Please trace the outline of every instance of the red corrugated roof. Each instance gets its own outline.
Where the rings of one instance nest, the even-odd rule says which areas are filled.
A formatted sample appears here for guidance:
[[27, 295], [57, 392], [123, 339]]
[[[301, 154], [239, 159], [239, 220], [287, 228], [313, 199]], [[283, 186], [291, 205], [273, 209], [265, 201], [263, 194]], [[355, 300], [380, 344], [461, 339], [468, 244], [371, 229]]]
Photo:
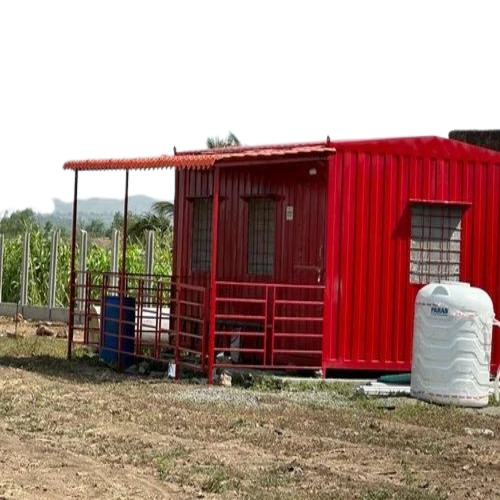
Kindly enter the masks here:
[[90, 170], [126, 170], [131, 169], [138, 170], [168, 168], [191, 169], [202, 169], [211, 168], [215, 163], [216, 159], [214, 156], [200, 155], [170, 156], [163, 155], [158, 157], [122, 159], [97, 159], [69, 161], [64, 164], [64, 169], [87, 171]]
[[222, 148], [216, 148], [200, 150], [194, 150], [175, 153], [181, 155], [205, 154], [209, 155], [217, 154], [230, 154], [247, 152], [252, 153], [264, 150], [271, 150], [279, 152], [285, 150], [293, 151], [294, 150], [308, 150], [312, 149], [319, 150], [332, 146], [328, 138], [327, 141], [317, 142], [294, 143], [282, 144], [272, 144], [253, 146], [234, 146]]
[[325, 146], [325, 144], [314, 143], [307, 145], [295, 145], [265, 146], [252, 148], [248, 147], [231, 148], [212, 150], [203, 150], [176, 154], [172, 156], [163, 156], [147, 158], [119, 159], [100, 159], [69, 161], [64, 164], [64, 169], [87, 171], [92, 170], [125, 170], [170, 168], [187, 169], [210, 169], [218, 162], [225, 163], [234, 161], [251, 160], [270, 157], [307, 156], [314, 154], [323, 154], [336, 152], [334, 148]]

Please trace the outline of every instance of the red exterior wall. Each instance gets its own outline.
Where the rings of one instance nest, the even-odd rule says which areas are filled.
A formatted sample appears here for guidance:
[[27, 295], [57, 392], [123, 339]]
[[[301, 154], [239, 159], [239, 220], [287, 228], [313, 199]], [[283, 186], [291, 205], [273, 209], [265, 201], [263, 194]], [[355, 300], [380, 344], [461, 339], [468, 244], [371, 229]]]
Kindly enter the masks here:
[[[317, 283], [317, 273], [313, 267], [324, 267], [324, 247], [326, 196], [326, 163], [315, 161], [289, 165], [257, 166], [242, 168], [221, 168], [220, 185], [220, 201], [217, 280], [230, 280], [293, 283]], [[191, 236], [192, 198], [212, 196], [213, 173], [208, 171], [184, 170], [177, 173], [176, 242], [176, 274], [193, 284], [208, 284], [209, 272], [191, 272]], [[247, 274], [248, 198], [271, 195], [276, 199], [275, 267], [274, 276], [251, 276]], [[294, 206], [294, 221], [285, 221], [285, 206]], [[318, 174], [310, 176], [308, 170], [314, 166]]]
[[[323, 361], [325, 367], [394, 370], [409, 370], [411, 361], [414, 301], [420, 286], [409, 283], [410, 226], [410, 200], [443, 201], [470, 203], [462, 218], [461, 280], [482, 288], [493, 298], [496, 312], [500, 311], [500, 226], [500, 155], [444, 139], [432, 138], [343, 143], [334, 143], [337, 153], [330, 163], [330, 193], [332, 197], [329, 216], [329, 258], [331, 266], [329, 270], [328, 304], [331, 310]], [[500, 360], [499, 338], [496, 331], [493, 352], [494, 367]]]
[[[496, 312], [500, 311], [500, 154], [453, 141], [433, 137], [332, 143], [337, 151], [327, 162], [305, 162], [286, 165], [273, 163], [242, 167], [220, 167], [220, 208], [217, 269], [217, 280], [264, 281], [317, 284], [316, 265], [324, 269], [320, 282], [326, 277], [324, 319], [323, 368], [409, 371], [411, 360], [414, 301], [420, 285], [409, 284], [410, 229], [410, 200], [467, 203], [462, 219], [460, 279], [482, 288], [492, 297]], [[181, 170], [176, 173], [175, 251], [175, 274], [191, 284], [209, 285], [209, 273], [193, 273], [190, 269], [192, 198], [212, 196], [213, 170]], [[247, 204], [244, 197], [273, 194], [277, 200], [276, 259], [274, 276], [265, 278], [247, 275]], [[492, 362], [494, 370], [500, 361], [500, 338], [495, 328]], [[294, 222], [285, 221], [284, 211], [287, 205], [294, 206]], [[316, 176], [309, 176], [311, 166], [319, 170]]]

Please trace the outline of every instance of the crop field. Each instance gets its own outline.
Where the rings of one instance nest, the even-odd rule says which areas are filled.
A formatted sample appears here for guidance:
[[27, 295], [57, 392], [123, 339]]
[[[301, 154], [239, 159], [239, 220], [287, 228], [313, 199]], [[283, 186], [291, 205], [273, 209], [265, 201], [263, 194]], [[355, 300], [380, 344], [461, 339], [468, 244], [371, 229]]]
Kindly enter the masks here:
[[500, 498], [500, 406], [491, 405], [482, 411], [430, 405], [407, 398], [365, 398], [355, 394], [355, 386], [346, 383], [302, 382], [293, 384], [267, 376], [246, 380], [248, 387], [207, 387], [195, 379], [171, 383], [158, 371], [141, 377], [114, 372], [81, 350], [71, 362], [65, 359], [66, 340], [33, 336], [36, 325], [25, 322], [15, 338], [11, 319], [1, 322], [0, 345], [0, 498], [67, 498], [146, 499], [169, 498], [327, 499], [332, 498], [385, 499]]

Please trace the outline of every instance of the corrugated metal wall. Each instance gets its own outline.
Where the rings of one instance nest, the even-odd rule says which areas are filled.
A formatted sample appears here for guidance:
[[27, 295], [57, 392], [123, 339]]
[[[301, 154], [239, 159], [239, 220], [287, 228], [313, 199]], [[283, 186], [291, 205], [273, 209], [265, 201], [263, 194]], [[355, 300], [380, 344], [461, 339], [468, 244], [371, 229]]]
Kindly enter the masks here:
[[[332, 143], [337, 150], [330, 163], [327, 183], [326, 166], [317, 162], [288, 165], [271, 165], [221, 169], [218, 269], [217, 280], [272, 281], [287, 283], [317, 283], [316, 267], [324, 266], [325, 226], [329, 233], [327, 298], [327, 326], [323, 363], [325, 367], [385, 370], [409, 370], [411, 361], [414, 302], [420, 286], [411, 284], [409, 277], [411, 200], [465, 203], [462, 221], [461, 264], [460, 279], [485, 289], [493, 299], [496, 312], [500, 315], [500, 155], [470, 146], [439, 138], [419, 138], [343, 143]], [[267, 279], [247, 275], [246, 271], [247, 253], [247, 197], [273, 194], [277, 200], [276, 263], [274, 276]], [[208, 273], [194, 273], [190, 270], [192, 198], [212, 195], [212, 171], [190, 171], [177, 172], [176, 199], [176, 274], [192, 284], [208, 285]], [[493, 367], [500, 361], [499, 335], [494, 332]], [[294, 206], [294, 222], [285, 221], [286, 206]], [[318, 170], [316, 177], [308, 175], [311, 166]], [[328, 183], [329, 189], [328, 214], [325, 191]]]
[[[308, 162], [289, 165], [258, 166], [243, 168], [226, 168], [221, 170], [217, 279], [222, 280], [254, 281], [316, 284], [318, 274], [316, 267], [323, 267], [324, 249], [326, 190], [326, 163]], [[178, 172], [176, 224], [176, 257], [178, 261], [177, 274], [192, 283], [207, 283], [208, 272], [192, 272], [190, 267], [192, 199], [199, 197], [212, 196], [212, 171], [190, 171]], [[247, 273], [248, 215], [248, 197], [272, 196], [276, 201], [275, 263], [273, 276], [252, 276]], [[286, 220], [286, 206], [293, 206], [293, 220]], [[308, 170], [313, 167], [318, 172], [311, 177]]]
[[[331, 165], [333, 204], [334, 208], [330, 218], [331, 241], [335, 247], [331, 253], [332, 311], [329, 350], [325, 359], [330, 367], [399, 370], [409, 369], [411, 360], [414, 300], [421, 286], [409, 284], [410, 215], [410, 200], [466, 202], [462, 220], [461, 279], [486, 290], [493, 298], [496, 311], [500, 311], [499, 265], [500, 261], [499, 229], [500, 165], [492, 162], [490, 157], [475, 148], [454, 145], [446, 140], [430, 139], [389, 143], [380, 142], [356, 146], [336, 144], [337, 154]], [[493, 359], [499, 364], [498, 337], [494, 345]]]

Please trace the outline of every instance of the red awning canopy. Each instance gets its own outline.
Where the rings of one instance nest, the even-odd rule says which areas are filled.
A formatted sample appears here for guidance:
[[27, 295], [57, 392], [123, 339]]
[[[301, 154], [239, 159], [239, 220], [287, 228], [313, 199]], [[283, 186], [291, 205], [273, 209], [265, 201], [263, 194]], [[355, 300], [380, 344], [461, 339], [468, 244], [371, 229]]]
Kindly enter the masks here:
[[216, 160], [213, 156], [201, 155], [190, 155], [180, 156], [182, 155], [168, 156], [164, 155], [158, 157], [122, 159], [97, 159], [69, 161], [64, 164], [64, 169], [71, 170], [87, 171], [110, 170], [142, 170], [168, 168], [189, 169], [205, 169], [213, 167]]
[[249, 148], [243, 147], [212, 150], [203, 150], [198, 152], [180, 153], [170, 156], [165, 155], [157, 157], [124, 159], [99, 159], [68, 161], [64, 165], [64, 169], [84, 171], [111, 170], [141, 170], [166, 168], [189, 169], [211, 169], [216, 163], [225, 164], [236, 164], [242, 161], [257, 161], [272, 157], [277, 159], [282, 157], [284, 161], [290, 157], [323, 155], [336, 152], [334, 148], [321, 144], [316, 143], [309, 145], [290, 145]]

